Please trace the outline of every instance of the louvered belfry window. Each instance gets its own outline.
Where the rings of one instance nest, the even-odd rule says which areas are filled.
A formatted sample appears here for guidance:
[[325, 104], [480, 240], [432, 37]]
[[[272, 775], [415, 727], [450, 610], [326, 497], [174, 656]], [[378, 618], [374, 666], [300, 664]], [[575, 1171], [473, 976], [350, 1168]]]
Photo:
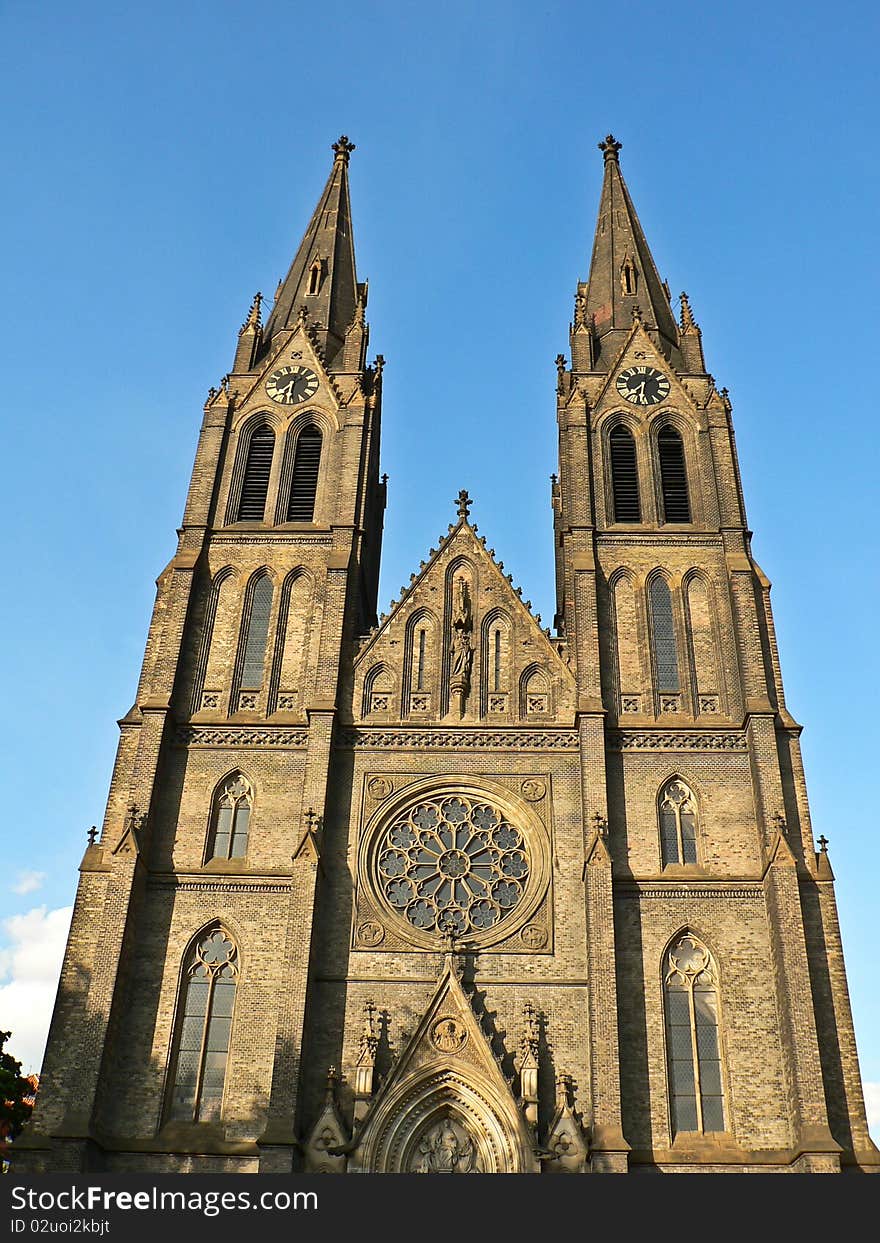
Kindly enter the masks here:
[[297, 438], [290, 495], [286, 521], [313, 522], [322, 444], [322, 436], [320, 431], [314, 424], [304, 427]]
[[609, 440], [613, 494], [614, 522], [639, 522], [641, 518], [635, 443], [631, 434], [625, 427], [617, 426], [611, 431]]
[[237, 520], [263, 520], [264, 516], [275, 441], [274, 433], [269, 426], [263, 425], [254, 430], [249, 444], [238, 509]]
[[651, 630], [658, 692], [678, 692], [680, 688], [671, 593], [666, 581], [662, 576], [658, 575], [651, 580], [650, 591]]
[[681, 437], [672, 427], [663, 427], [657, 438], [662, 492], [664, 521], [668, 523], [687, 523], [691, 520], [684, 452]]
[[249, 616], [247, 620], [247, 634], [244, 651], [241, 680], [241, 688], [251, 690], [260, 689], [263, 684], [265, 657], [273, 590], [272, 582], [267, 574], [263, 574], [254, 585]]

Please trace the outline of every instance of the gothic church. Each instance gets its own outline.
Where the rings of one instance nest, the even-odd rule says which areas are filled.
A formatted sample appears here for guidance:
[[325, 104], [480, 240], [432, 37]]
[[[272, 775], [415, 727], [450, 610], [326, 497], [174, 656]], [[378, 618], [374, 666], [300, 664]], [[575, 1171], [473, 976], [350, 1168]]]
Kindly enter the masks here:
[[728, 396], [706, 371], [700, 330], [684, 293], [677, 320], [619, 169], [619, 144], [609, 135], [589, 278], [576, 291], [568, 361], [560, 354], [556, 389], [559, 465], [551, 490], [558, 615], [545, 630], [458, 498], [454, 521], [384, 618], [376, 615], [385, 490], [380, 464], [383, 357], [368, 361], [367, 289], [356, 277], [348, 177], [352, 143], [340, 137], [324, 192], [268, 315], [258, 294], [239, 333], [230, 374], [208, 396], [176, 555], [161, 574], [135, 703], [124, 718], [102, 833], [86, 847], [35, 1116], [14, 1153], [21, 1171], [555, 1173], [876, 1171], [880, 1157], [868, 1134], [826, 842], [813, 840], [796, 723], [785, 704], [766, 576], [752, 558]]

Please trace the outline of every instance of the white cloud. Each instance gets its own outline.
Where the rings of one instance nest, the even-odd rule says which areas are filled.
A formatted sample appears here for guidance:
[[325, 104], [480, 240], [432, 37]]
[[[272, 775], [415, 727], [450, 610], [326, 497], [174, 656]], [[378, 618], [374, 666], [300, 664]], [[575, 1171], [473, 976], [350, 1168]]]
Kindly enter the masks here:
[[863, 1082], [868, 1126], [873, 1140], [880, 1146], [880, 1082]]
[[25, 870], [18, 873], [17, 881], [11, 886], [11, 891], [22, 896], [40, 889], [46, 878], [46, 872], [30, 871]]
[[0, 1029], [11, 1031], [12, 1035], [5, 1049], [21, 1062], [24, 1074], [40, 1070], [72, 911], [71, 905], [49, 911], [45, 905], [1, 921], [6, 944], [0, 947], [0, 1010]]

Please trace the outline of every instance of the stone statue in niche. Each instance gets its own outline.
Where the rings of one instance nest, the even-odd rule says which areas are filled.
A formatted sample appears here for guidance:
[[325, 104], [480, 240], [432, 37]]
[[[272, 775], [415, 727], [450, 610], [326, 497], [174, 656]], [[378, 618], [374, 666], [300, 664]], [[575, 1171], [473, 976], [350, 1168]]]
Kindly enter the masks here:
[[461, 1125], [446, 1117], [436, 1123], [422, 1136], [411, 1160], [411, 1173], [466, 1173], [477, 1172], [477, 1154], [474, 1144]]
[[450, 658], [450, 691], [452, 696], [458, 698], [460, 715], [464, 714], [465, 704], [470, 691], [471, 673], [473, 658], [473, 622], [471, 604], [466, 580], [460, 576], [454, 583], [453, 596], [451, 645]]

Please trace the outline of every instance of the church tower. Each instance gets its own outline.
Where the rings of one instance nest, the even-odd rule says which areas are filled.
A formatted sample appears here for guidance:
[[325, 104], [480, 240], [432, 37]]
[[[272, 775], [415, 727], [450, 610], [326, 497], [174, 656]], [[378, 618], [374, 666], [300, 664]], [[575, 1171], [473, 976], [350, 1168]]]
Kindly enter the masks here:
[[684, 293], [677, 321], [619, 168], [620, 145], [609, 135], [589, 279], [577, 287], [569, 357], [557, 357], [559, 469], [551, 490], [558, 607], [554, 630], [544, 629], [458, 495], [454, 520], [381, 619], [376, 604], [385, 492], [379, 464], [382, 357], [367, 365], [366, 286], [356, 279], [348, 182], [351, 142], [340, 138], [326, 187], [269, 314], [258, 293], [238, 337], [232, 370], [209, 394], [176, 556], [161, 575], [135, 704], [124, 719], [102, 836], [86, 848], [35, 1117], [15, 1148], [20, 1169], [199, 1172], [422, 1172], [833, 1171], [880, 1168], [867, 1128], [826, 841], [813, 842], [796, 723], [785, 706], [766, 578], [752, 557], [727, 394], [706, 370], [700, 331]]

